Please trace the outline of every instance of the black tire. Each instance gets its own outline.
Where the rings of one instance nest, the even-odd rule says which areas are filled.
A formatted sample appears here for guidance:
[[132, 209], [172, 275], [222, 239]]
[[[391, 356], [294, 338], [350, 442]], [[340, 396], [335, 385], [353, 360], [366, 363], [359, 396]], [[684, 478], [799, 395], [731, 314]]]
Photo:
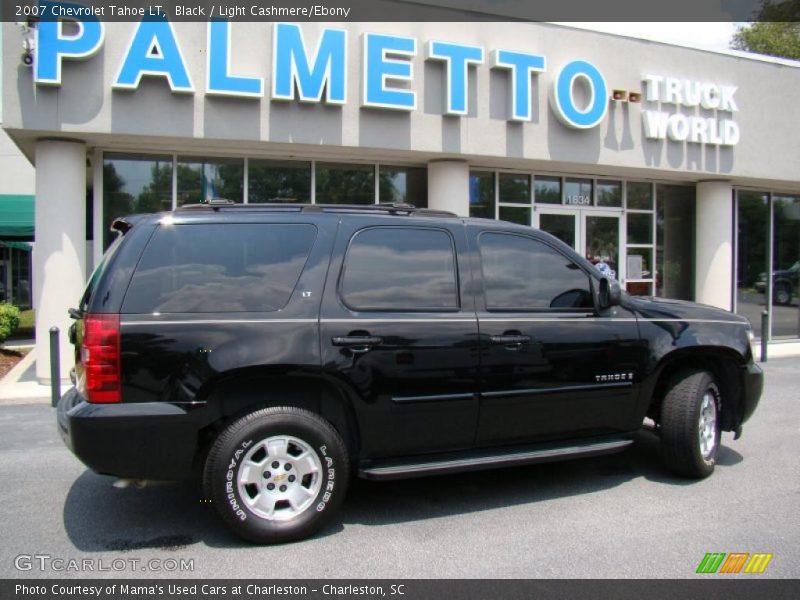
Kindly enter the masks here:
[[792, 290], [791, 286], [784, 283], [780, 283], [775, 286], [773, 294], [774, 298], [774, 303], [778, 305], [790, 305], [792, 298]]
[[[714, 470], [721, 437], [721, 397], [713, 376], [708, 371], [690, 370], [679, 373], [673, 380], [662, 402], [660, 426], [662, 456], [667, 467], [676, 474], [692, 478], [703, 478], [709, 476]], [[716, 413], [716, 425], [713, 437], [713, 448], [704, 456], [701, 449], [700, 436], [700, 416], [704, 398], [707, 393], [711, 395]]]
[[[310, 536], [326, 525], [339, 509], [345, 497], [349, 476], [349, 459], [342, 438], [330, 424], [319, 416], [306, 410], [292, 407], [276, 407], [258, 410], [234, 422], [218, 436], [209, 453], [205, 465], [203, 480], [205, 494], [230, 528], [238, 535], [246, 540], [257, 543], [278, 543], [296, 540]], [[309, 490], [307, 498], [314, 499], [299, 512], [278, 492], [287, 487], [292, 466], [291, 456], [275, 470], [272, 466], [272, 455], [264, 448], [264, 455], [259, 455], [261, 442], [277, 438], [287, 438], [289, 451], [305, 449], [315, 454], [321, 468], [318, 475], [295, 477], [291, 486], [302, 486]], [[240, 485], [240, 477], [246, 472], [243, 463], [259, 463], [258, 467], [250, 467], [258, 478], [268, 476], [258, 472], [262, 468], [271, 476], [262, 484], [245, 483]], [[261, 495], [274, 510], [272, 518], [256, 513], [260, 505], [249, 505]], [[273, 486], [272, 491], [267, 490], [268, 480]]]

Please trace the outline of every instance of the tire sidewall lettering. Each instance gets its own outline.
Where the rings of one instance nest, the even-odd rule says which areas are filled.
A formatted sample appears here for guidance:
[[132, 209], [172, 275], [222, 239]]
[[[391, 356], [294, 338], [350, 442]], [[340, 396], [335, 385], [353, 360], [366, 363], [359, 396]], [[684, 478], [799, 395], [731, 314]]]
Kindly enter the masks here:
[[319, 447], [319, 453], [325, 465], [326, 479], [327, 479], [322, 488], [324, 491], [320, 500], [316, 506], [316, 512], [323, 512], [326, 508], [332, 496], [333, 491], [335, 487], [336, 471], [334, 464], [333, 458], [328, 455], [326, 444]]
[[238, 468], [240, 459], [244, 454], [246, 449], [250, 447], [254, 442], [251, 438], [240, 443], [239, 447], [234, 451], [225, 474], [225, 483], [224, 487], [226, 499], [235, 516], [241, 521], [247, 521], [248, 515], [240, 503], [238, 492], [235, 485], [235, 478]]
[[698, 440], [698, 450], [702, 462], [709, 467], [715, 466], [716, 462], [716, 453], [718, 452], [721, 439], [719, 428], [720, 412], [720, 405], [718, 388], [714, 385], [713, 385], [706, 389], [711, 393], [716, 411], [717, 417], [717, 425], [715, 433], [715, 447], [712, 456], [707, 459], [702, 456], [702, 452]]

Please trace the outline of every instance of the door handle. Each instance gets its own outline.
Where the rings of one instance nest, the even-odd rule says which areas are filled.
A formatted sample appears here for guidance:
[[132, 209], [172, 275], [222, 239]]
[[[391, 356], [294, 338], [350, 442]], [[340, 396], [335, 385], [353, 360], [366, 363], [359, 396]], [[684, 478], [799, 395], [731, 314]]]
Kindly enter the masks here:
[[373, 346], [381, 344], [383, 340], [379, 337], [365, 335], [367, 336], [340, 336], [332, 338], [332, 345], [339, 347], [345, 347], [354, 352], [366, 352]]
[[492, 344], [517, 347], [530, 342], [531, 338], [530, 336], [521, 334], [505, 334], [501, 335], [494, 335], [489, 338]]

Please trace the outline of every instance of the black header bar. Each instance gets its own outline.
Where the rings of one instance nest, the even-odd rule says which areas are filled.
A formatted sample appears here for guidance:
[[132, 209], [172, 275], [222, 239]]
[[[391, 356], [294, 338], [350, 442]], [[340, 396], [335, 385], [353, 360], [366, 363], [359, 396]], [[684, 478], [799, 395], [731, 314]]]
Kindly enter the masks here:
[[299, 21], [344, 22], [395, 21], [399, 22], [464, 21], [665, 21], [682, 21], [731, 22], [761, 20], [800, 21], [800, 0], [767, 0], [769, 8], [762, 11], [762, 0], [671, 0], [664, 2], [648, 2], [640, 0], [437, 0], [110, 0], [2, 0], [2, 21], [24, 21], [29, 18], [38, 19], [68, 18], [89, 15], [104, 21], [138, 21], [149, 16], [162, 14], [172, 21], [206, 21], [213, 18], [224, 18], [233, 21]]
[[114, 579], [32, 579], [0, 581], [0, 598], [7, 600], [41, 600], [55, 598], [62, 600], [112, 600], [178, 598], [230, 598], [240, 600], [270, 599], [305, 600], [367, 600], [388, 598], [394, 600], [440, 600], [444, 598], [463, 600], [550, 600], [572, 598], [628, 600], [694, 599], [713, 600], [731, 600], [761, 598], [780, 600], [797, 598], [798, 580], [776, 580], [730, 576], [706, 575], [702, 579], [680, 580], [423, 580], [416, 579], [377, 580], [258, 580], [142, 579], [136, 580]]

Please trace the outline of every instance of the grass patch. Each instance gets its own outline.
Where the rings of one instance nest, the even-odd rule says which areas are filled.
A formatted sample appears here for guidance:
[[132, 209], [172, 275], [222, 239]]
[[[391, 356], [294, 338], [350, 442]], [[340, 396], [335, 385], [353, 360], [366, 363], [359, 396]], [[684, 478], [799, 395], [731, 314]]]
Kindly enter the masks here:
[[35, 338], [35, 315], [33, 309], [28, 309], [20, 312], [20, 320], [18, 328], [9, 336], [8, 341], [14, 340]]

